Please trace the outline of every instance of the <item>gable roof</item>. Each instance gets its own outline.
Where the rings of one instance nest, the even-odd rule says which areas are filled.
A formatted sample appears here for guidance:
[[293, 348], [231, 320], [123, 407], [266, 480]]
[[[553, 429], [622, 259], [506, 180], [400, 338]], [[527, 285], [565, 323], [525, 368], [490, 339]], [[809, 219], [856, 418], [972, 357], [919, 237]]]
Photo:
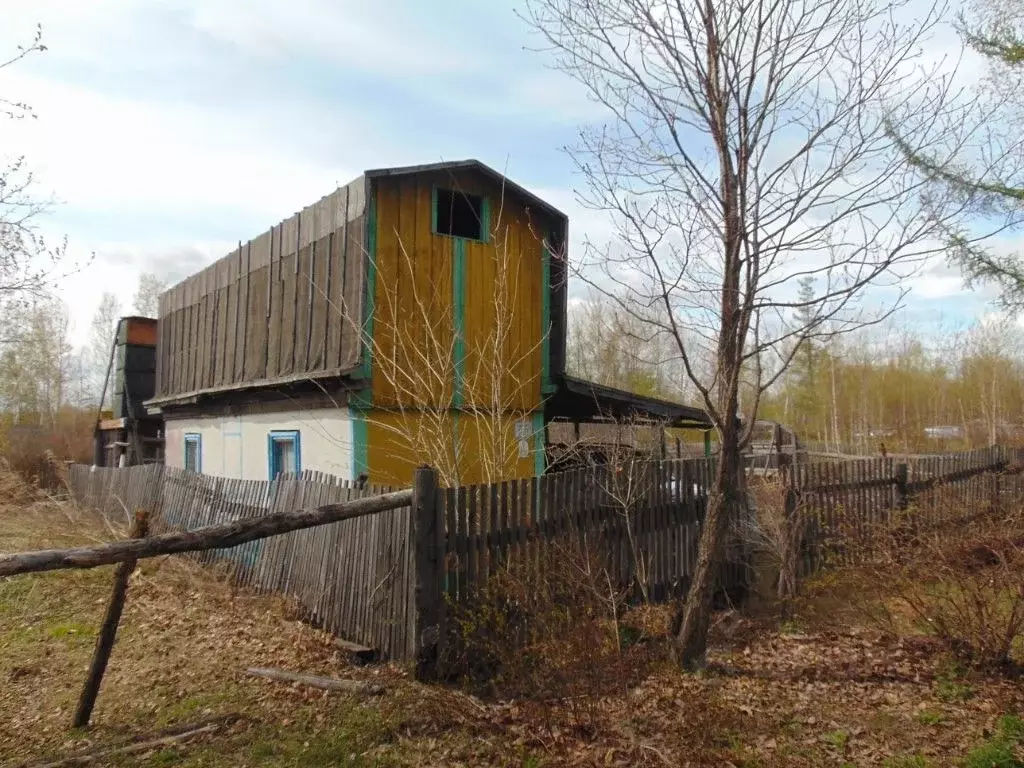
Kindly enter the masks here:
[[568, 216], [552, 205], [511, 180], [505, 175], [476, 159], [455, 160], [428, 164], [383, 168], [364, 171], [364, 176], [370, 179], [382, 177], [391, 177], [461, 170], [467, 170], [479, 173], [522, 198], [545, 213], [564, 222], [568, 221]]

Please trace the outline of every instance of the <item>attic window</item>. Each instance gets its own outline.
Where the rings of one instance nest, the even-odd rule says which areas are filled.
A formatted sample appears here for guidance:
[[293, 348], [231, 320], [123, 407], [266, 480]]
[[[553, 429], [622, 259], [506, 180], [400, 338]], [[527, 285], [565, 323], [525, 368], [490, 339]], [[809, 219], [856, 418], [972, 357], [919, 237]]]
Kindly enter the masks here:
[[488, 225], [487, 201], [481, 196], [455, 190], [438, 188], [435, 192], [434, 231], [437, 234], [485, 242]]

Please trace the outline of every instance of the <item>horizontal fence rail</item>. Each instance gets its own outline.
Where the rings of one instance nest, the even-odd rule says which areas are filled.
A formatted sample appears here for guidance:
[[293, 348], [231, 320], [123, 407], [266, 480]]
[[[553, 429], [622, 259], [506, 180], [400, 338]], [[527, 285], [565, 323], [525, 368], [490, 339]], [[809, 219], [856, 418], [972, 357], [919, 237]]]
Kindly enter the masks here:
[[[189, 557], [205, 565], [221, 564], [229, 566], [234, 584], [259, 592], [279, 594], [295, 600], [313, 623], [355, 642], [369, 646], [392, 658], [410, 658], [414, 648], [413, 617], [412, 524], [409, 506], [252, 541], [231, 548], [189, 553]], [[136, 508], [149, 511], [155, 533], [174, 530], [191, 531], [207, 526], [375, 496], [393, 489], [373, 487], [357, 488], [347, 481], [321, 473], [305, 472], [299, 475], [283, 475], [272, 482], [218, 478], [154, 464], [124, 468], [108, 468], [73, 465], [69, 468], [69, 488], [75, 500], [102, 513], [109, 520], [127, 521]]]

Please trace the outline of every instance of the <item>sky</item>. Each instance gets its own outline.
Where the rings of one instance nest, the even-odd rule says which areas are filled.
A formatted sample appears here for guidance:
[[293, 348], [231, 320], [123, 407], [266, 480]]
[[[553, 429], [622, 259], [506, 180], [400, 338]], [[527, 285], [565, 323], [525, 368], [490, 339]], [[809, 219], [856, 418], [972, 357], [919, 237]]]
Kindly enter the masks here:
[[[40, 22], [48, 50], [0, 71], [0, 96], [30, 103], [37, 119], [0, 125], [0, 155], [24, 155], [38, 178], [38, 191], [57, 201], [41, 226], [48, 235], [67, 237], [71, 255], [94, 259], [61, 287], [72, 316], [74, 340], [82, 344], [102, 291], [115, 291], [128, 310], [139, 272], [150, 271], [175, 282], [368, 169], [476, 157], [567, 212], [574, 237], [606, 238], [610, 223], [577, 204], [573, 190], [583, 184], [562, 148], [572, 143], [581, 125], [601, 120], [604, 113], [538, 49], [540, 42], [516, 14], [513, 0], [464, 0], [428, 3], [417, 0], [97, 0], [0, 0], [0, 52], [29, 40]], [[958, 274], [938, 262], [916, 278], [903, 320], [924, 327], [962, 323], [987, 310], [984, 297], [964, 294]]]

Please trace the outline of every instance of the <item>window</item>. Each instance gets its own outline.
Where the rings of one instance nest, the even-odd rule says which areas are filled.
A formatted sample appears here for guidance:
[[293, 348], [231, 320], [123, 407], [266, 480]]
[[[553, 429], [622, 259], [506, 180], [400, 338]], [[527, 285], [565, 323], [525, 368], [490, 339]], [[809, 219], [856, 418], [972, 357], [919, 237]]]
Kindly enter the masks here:
[[296, 431], [273, 431], [269, 433], [268, 442], [269, 474], [271, 480], [275, 479], [280, 473], [301, 473], [300, 433]]
[[485, 242], [489, 226], [489, 211], [487, 200], [481, 196], [470, 194], [455, 190], [438, 188], [434, 192], [435, 197], [434, 212], [434, 233]]
[[184, 454], [184, 469], [191, 472], [202, 473], [201, 463], [202, 456], [201, 445], [201, 435], [194, 433], [188, 433], [185, 435]]

